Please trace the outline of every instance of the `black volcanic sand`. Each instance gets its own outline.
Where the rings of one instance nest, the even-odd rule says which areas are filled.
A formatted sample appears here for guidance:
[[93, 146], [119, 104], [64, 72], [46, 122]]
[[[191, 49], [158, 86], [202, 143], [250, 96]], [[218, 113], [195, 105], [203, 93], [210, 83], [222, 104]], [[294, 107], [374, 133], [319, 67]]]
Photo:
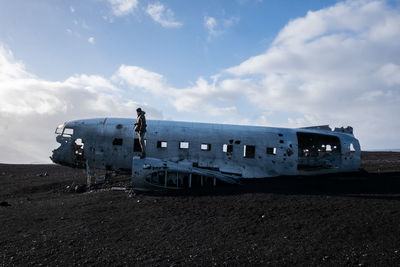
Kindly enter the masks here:
[[[362, 156], [362, 166], [366, 171], [359, 173], [312, 177], [284, 177], [247, 183], [241, 186], [222, 186], [202, 192], [196, 191], [172, 192], [161, 194], [139, 194], [132, 196], [122, 191], [110, 191], [111, 183], [101, 189], [80, 194], [66, 192], [66, 187], [74, 183], [85, 183], [84, 171], [53, 165], [12, 165], [0, 164], [0, 266], [27, 265], [130, 265], [165, 266], [188, 265], [249, 265], [354, 266], [400, 266], [400, 153], [364, 152]], [[115, 184], [129, 183], [121, 180]]]

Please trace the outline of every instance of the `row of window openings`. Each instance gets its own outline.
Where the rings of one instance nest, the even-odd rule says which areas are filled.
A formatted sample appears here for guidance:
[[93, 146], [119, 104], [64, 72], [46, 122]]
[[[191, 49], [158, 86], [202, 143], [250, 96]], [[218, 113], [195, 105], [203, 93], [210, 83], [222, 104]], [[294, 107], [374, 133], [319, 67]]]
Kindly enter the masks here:
[[[246, 157], [250, 158], [254, 158], [256, 151], [256, 146], [247, 145], [243, 145], [243, 156]], [[233, 151], [233, 145], [229, 144], [223, 144], [222, 147], [222, 152], [227, 153], [232, 153]], [[200, 150], [206, 151], [210, 151], [211, 149], [211, 144], [201, 144], [200, 146]], [[160, 148], [167, 148], [168, 144], [166, 141], [158, 141], [157, 143], [157, 147]], [[182, 149], [189, 149], [189, 142], [179, 142], [179, 148]], [[276, 147], [267, 147], [267, 154], [274, 155], [276, 155]]]
[[[243, 156], [249, 158], [254, 158], [255, 156], [255, 149], [256, 147], [252, 145], [244, 145], [244, 149]], [[223, 144], [222, 149], [223, 153], [232, 153], [233, 151], [233, 145], [231, 144]], [[210, 151], [211, 149], [211, 144], [201, 144], [199, 148], [203, 151]], [[276, 155], [276, 148], [274, 147], [267, 147], [266, 149], [266, 153], [272, 155]], [[159, 148], [167, 148], [167, 142], [165, 141], [158, 141], [157, 146]], [[179, 147], [181, 149], [188, 149], [189, 147], [189, 142], [180, 142]]]
[[[256, 147], [252, 145], [244, 145], [243, 156], [246, 158], [254, 158], [255, 156], [255, 151]], [[231, 144], [223, 144], [222, 149], [223, 153], [232, 153], [233, 151], [233, 145]], [[267, 147], [266, 150], [266, 154], [272, 155], [276, 155], [277, 150], [276, 147]], [[203, 151], [210, 151], [211, 149], [211, 144], [201, 144], [199, 148]], [[158, 141], [157, 144], [157, 148], [167, 148], [169, 144], [165, 141]], [[189, 149], [189, 142], [181, 141], [179, 144], [179, 148], [182, 149]], [[123, 139], [119, 138], [115, 138], [113, 142], [113, 146], [114, 145], [122, 146], [122, 143]]]

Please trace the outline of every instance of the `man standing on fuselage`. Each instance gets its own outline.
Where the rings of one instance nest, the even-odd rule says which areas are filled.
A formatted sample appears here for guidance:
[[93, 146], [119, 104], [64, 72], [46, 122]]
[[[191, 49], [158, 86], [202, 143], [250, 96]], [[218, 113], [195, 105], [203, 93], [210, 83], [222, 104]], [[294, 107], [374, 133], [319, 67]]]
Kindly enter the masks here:
[[138, 136], [141, 149], [142, 152], [140, 157], [143, 158], [147, 157], [146, 156], [146, 149], [144, 141], [144, 137], [146, 132], [146, 127], [147, 127], [146, 123], [145, 112], [140, 109], [142, 108], [138, 108], [136, 109], [137, 115], [137, 121], [135, 124], [134, 130], [135, 132]]

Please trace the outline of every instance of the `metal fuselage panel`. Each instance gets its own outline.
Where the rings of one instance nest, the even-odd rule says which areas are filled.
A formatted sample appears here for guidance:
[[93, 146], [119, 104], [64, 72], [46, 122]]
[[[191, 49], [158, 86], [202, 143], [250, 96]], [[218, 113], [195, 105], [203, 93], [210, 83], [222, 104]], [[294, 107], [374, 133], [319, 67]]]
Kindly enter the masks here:
[[[209, 169], [246, 178], [260, 178], [284, 175], [305, 175], [337, 172], [358, 171], [360, 164], [360, 148], [358, 140], [351, 134], [329, 131], [264, 127], [165, 121], [147, 120], [146, 153], [148, 157], [174, 162], [191, 162], [195, 167]], [[140, 156], [140, 151], [134, 152], [134, 137], [133, 126], [136, 120], [132, 119], [102, 118], [95, 119], [72, 121], [65, 124], [65, 128], [73, 129], [73, 134], [69, 136], [59, 135], [56, 140], [62, 145], [53, 152], [52, 160], [57, 163], [72, 166], [78, 166], [74, 149], [74, 141], [80, 138], [83, 144], [83, 158], [91, 167], [110, 170], [131, 172], [133, 156]], [[324, 155], [328, 161], [334, 161], [331, 168], [323, 168], [299, 169], [298, 164], [300, 154], [297, 134], [298, 132], [337, 137], [340, 142], [340, 153], [332, 155]]]

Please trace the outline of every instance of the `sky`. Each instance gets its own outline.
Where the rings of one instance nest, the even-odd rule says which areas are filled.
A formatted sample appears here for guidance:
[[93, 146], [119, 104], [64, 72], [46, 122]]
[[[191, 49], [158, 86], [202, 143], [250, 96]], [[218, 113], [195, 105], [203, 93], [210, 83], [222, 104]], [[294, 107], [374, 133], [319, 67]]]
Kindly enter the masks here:
[[148, 119], [238, 124], [293, 128], [328, 124], [332, 127], [352, 126], [363, 150], [400, 149], [400, 143], [400, 23], [400, 0], [356, 0], [348, 1], [320, 0], [204, 0], [200, 1], [156, 0], [0, 0], [0, 163], [47, 163], [52, 149], [57, 147], [54, 131], [57, 125], [70, 120], [99, 117], [117, 117], [136, 118], [136, 107], [144, 108]]

